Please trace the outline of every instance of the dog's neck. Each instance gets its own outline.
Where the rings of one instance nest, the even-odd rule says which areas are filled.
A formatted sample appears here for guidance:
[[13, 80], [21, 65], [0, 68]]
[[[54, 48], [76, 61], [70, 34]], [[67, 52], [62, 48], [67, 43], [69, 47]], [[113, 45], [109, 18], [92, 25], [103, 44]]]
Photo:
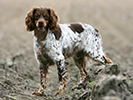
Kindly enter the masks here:
[[48, 29], [42, 30], [38, 30], [37, 27], [34, 31], [34, 35], [37, 39], [39, 41], [44, 41], [45, 40], [48, 33]]
[[44, 30], [38, 30], [36, 27], [34, 31], [34, 36], [36, 37], [38, 41], [44, 41], [46, 39], [48, 32], [49, 29], [55, 36], [55, 39], [58, 40], [60, 39], [61, 35], [62, 32], [60, 26], [59, 28], [59, 24], [58, 27], [55, 29], [54, 30], [47, 28]]

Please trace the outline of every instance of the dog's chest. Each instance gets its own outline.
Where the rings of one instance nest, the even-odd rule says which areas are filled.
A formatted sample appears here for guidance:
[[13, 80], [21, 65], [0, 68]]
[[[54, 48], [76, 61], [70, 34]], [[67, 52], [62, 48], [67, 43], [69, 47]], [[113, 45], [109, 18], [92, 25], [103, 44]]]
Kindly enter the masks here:
[[54, 35], [50, 33], [49, 33], [45, 39], [46, 40], [43, 40], [39, 41], [38, 38], [34, 37], [34, 50], [35, 52], [39, 52], [43, 55], [47, 54], [50, 58], [51, 57], [55, 56], [55, 53], [59, 53], [61, 50], [61, 43], [55, 39]]
[[43, 41], [38, 41], [38, 40], [35, 36], [34, 41], [34, 51], [37, 52], [41, 52], [41, 54], [46, 54], [50, 56], [51, 57], [63, 55], [69, 55], [73, 54], [73, 51], [74, 53], [76, 47], [78, 47], [80, 39], [79, 38], [77, 34], [73, 33], [70, 32], [72, 31], [68, 31], [68, 30], [66, 31], [62, 31], [62, 35], [59, 40], [56, 40], [54, 34], [49, 32], [47, 35], [46, 39]]
[[41, 51], [43, 53], [49, 52], [54, 48], [55, 48], [53, 41], [52, 43], [53, 40], [49, 38], [50, 39], [43, 40], [45, 41], [41, 41], [35, 40], [34, 43], [34, 48], [36, 52]]

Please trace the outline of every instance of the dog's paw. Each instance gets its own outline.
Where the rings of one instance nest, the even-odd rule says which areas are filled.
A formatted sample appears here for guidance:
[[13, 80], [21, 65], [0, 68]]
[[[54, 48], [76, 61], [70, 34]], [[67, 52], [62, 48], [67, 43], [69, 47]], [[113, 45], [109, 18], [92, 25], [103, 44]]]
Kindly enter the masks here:
[[43, 92], [33, 92], [32, 95], [43, 96], [45, 96], [45, 93]]
[[78, 85], [76, 85], [72, 87], [72, 91], [73, 91], [78, 88]]
[[55, 95], [61, 95], [65, 92], [62, 90], [60, 90], [56, 92]]
[[81, 83], [72, 87], [72, 91], [74, 91], [76, 89], [80, 90], [80, 89], [84, 88], [82, 89], [86, 89], [86, 87], [84, 83]]

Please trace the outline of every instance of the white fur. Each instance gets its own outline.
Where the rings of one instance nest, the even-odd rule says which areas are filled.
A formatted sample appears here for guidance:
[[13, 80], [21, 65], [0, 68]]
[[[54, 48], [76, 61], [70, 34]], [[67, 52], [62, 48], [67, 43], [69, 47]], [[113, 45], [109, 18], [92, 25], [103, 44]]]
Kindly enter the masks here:
[[[57, 41], [53, 33], [49, 30], [46, 38], [43, 42], [42, 40], [41, 43], [42, 45], [37, 46], [38, 44], [37, 39], [34, 35], [34, 48], [36, 59], [37, 57], [36, 52], [38, 52], [42, 46], [43, 48], [44, 46], [43, 50], [49, 50], [49, 52], [46, 52], [51, 58], [54, 62], [62, 60], [64, 63], [65, 58], [63, 54], [63, 51], [66, 54], [70, 54], [74, 53], [74, 48], [77, 47], [78, 47], [76, 51], [83, 50], [84, 50], [84, 52], [88, 53], [90, 57], [97, 61], [104, 63], [104, 60], [101, 58], [105, 55], [104, 54], [102, 50], [101, 41], [101, 35], [91, 26], [87, 24], [78, 23], [83, 27], [84, 31], [83, 32], [79, 34], [80, 33], [75, 33], [67, 26], [70, 26], [70, 24], [59, 24], [60, 27], [62, 32], [60, 37]], [[39, 64], [39, 61], [38, 62]]]

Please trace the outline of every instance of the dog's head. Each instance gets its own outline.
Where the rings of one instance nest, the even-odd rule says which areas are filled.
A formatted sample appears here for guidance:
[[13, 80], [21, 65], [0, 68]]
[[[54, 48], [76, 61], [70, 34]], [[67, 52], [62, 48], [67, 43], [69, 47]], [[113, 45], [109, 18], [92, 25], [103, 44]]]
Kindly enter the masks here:
[[58, 17], [54, 10], [51, 8], [42, 7], [38, 8], [34, 8], [29, 12], [28, 12], [26, 17], [25, 19], [25, 23], [27, 27], [27, 29], [26, 27], [27, 31], [33, 31], [35, 29], [42, 31], [45, 31], [45, 29], [50, 28], [51, 31], [53, 31], [57, 29], [58, 25], [57, 26], [58, 18]]

